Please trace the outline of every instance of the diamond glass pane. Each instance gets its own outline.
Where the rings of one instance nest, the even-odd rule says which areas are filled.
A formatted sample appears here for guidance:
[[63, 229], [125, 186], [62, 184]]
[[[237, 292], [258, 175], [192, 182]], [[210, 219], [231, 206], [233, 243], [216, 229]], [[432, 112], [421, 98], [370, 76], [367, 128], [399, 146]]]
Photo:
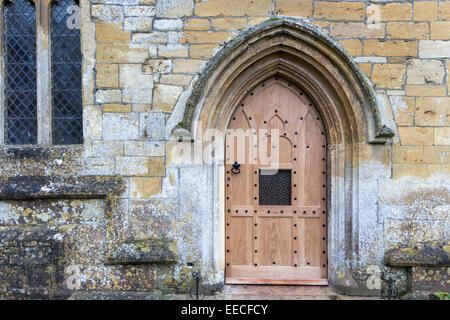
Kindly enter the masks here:
[[291, 170], [260, 170], [259, 177], [259, 205], [291, 205]]
[[51, 36], [52, 64], [51, 68], [52, 72], [52, 134], [53, 144], [79, 144], [83, 143], [82, 121], [81, 69], [81, 46], [79, 24], [79, 8], [77, 1], [69, 0], [59, 0], [53, 2], [51, 9]]
[[36, 10], [34, 4], [26, 0], [5, 1], [3, 12], [4, 43], [5, 83], [5, 143], [14, 145], [37, 144], [37, 107], [36, 72]]

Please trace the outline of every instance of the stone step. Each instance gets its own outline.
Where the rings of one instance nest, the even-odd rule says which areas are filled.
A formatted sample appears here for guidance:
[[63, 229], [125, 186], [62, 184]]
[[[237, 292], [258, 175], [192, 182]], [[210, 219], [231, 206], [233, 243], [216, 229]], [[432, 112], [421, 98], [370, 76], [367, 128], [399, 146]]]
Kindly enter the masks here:
[[329, 296], [336, 295], [334, 291], [327, 286], [307, 286], [263, 285], [224, 285], [224, 295], [264, 295], [287, 296]]

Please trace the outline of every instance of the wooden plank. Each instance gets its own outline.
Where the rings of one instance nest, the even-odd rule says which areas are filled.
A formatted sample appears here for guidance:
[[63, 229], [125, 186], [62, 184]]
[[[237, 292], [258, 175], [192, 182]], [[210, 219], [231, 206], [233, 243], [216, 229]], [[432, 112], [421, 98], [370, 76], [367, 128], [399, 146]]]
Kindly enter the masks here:
[[233, 265], [228, 268], [228, 272], [227, 277], [244, 279], [245, 278], [250, 279], [293, 280], [316, 280], [321, 279], [321, 272], [320, 268], [316, 267], [300, 267], [278, 266], [257, 266], [237, 265]]

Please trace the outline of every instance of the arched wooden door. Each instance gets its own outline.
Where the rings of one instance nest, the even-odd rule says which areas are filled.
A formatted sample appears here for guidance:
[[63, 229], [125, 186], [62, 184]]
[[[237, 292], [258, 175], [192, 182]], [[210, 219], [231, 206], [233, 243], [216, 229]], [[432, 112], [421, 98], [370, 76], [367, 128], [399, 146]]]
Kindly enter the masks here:
[[[269, 284], [304, 284], [327, 285], [326, 227], [327, 223], [326, 212], [326, 135], [322, 120], [310, 99], [297, 87], [280, 77], [276, 77], [261, 84], [250, 92], [236, 109], [232, 117], [226, 137], [226, 193], [226, 283]], [[279, 170], [274, 170], [264, 158], [264, 152], [270, 156], [279, 155]], [[233, 168], [235, 162], [240, 165]]]

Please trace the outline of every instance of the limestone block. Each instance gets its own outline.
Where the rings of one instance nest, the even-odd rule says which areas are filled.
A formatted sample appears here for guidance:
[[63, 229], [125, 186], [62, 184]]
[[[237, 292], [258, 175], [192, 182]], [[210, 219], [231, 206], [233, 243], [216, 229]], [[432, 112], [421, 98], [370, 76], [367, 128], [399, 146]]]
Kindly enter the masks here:
[[320, 2], [315, 2], [314, 9], [314, 16], [315, 18], [331, 20], [352, 20], [363, 21], [365, 14], [365, 4], [360, 2], [349, 2], [345, 1], [333, 2], [322, 2], [318, 1]]
[[385, 23], [379, 23], [373, 24], [369, 26], [367, 24], [360, 22], [337, 22], [330, 25], [330, 33], [332, 37], [339, 38], [353, 38], [360, 37], [376, 39], [383, 38], [385, 37]]
[[116, 174], [127, 176], [145, 176], [149, 175], [150, 170], [149, 163], [149, 157], [116, 157]]
[[167, 31], [168, 30], [179, 30], [183, 28], [183, 21], [179, 19], [159, 19], [154, 21], [154, 28], [157, 30]]
[[99, 21], [119, 21], [123, 20], [124, 17], [123, 8], [122, 6], [115, 5], [93, 4], [91, 10], [93, 19]]
[[150, 171], [150, 176], [154, 176], [163, 177], [165, 176], [165, 158], [163, 157], [151, 157], [149, 161]]
[[113, 90], [97, 90], [96, 95], [96, 102], [99, 103], [114, 103], [121, 102], [122, 97], [122, 93], [121, 90], [115, 89], [111, 89]]
[[116, 64], [97, 64], [95, 68], [97, 72], [96, 73], [96, 83], [97, 87], [102, 88], [118, 88], [118, 65]]
[[312, 16], [312, 6], [313, 0], [274, 0], [274, 13], [276, 14], [309, 18]]
[[163, 142], [145, 141], [124, 141], [124, 155], [129, 156], [141, 156], [156, 157], [160, 157], [164, 156], [165, 152], [165, 147]]
[[237, 29], [237, 30], [245, 28], [247, 25], [247, 18], [217, 18], [212, 20], [212, 27], [217, 30], [226, 30]]
[[144, 127], [147, 137], [150, 141], [160, 141], [165, 140], [165, 126], [166, 120], [164, 112], [156, 112], [152, 111], [144, 116], [143, 123]]
[[188, 57], [189, 53], [188, 52], [188, 48], [185, 46], [177, 44], [169, 44], [165, 45], [158, 45], [158, 55], [161, 57], [171, 58], [176, 57]]
[[176, 73], [197, 73], [200, 69], [205, 63], [205, 61], [204, 60], [184, 59], [175, 59], [174, 62], [173, 72]]
[[155, 87], [153, 106], [153, 109], [156, 110], [171, 112], [175, 105], [179, 97], [183, 90], [183, 88], [176, 86], [160, 84], [156, 84]]
[[364, 40], [364, 55], [369, 56], [373, 55], [376, 56], [417, 56], [417, 41], [388, 41], [368, 40]]
[[167, 33], [158, 31], [154, 31], [156, 32], [144, 33], [133, 33], [132, 38], [132, 42], [147, 43], [151, 43], [151, 44], [155, 43], [158, 44], [167, 43], [168, 39], [168, 37]]
[[143, 74], [142, 70], [142, 66], [139, 64], [121, 64], [120, 67], [120, 84], [119, 82], [121, 88], [153, 88], [153, 76], [148, 74]]
[[183, 17], [192, 16], [193, 12], [193, 0], [167, 0], [163, 1], [156, 1], [156, 15], [159, 17], [165, 17], [172, 18], [179, 17], [179, 18]]
[[450, 41], [432, 40], [423, 40], [419, 42], [419, 57], [422, 58], [433, 58], [450, 57]]
[[156, 11], [154, 6], [128, 6], [124, 7], [124, 13], [126, 17], [151, 17], [155, 16]]
[[424, 161], [424, 147], [422, 146], [405, 146], [395, 145], [393, 146], [392, 155], [392, 159], [393, 163], [423, 163]]
[[444, 1], [446, 2], [439, 2], [439, 6], [438, 15], [439, 20], [450, 20], [450, 2], [448, 1]]
[[433, 145], [433, 128], [425, 127], [399, 127], [398, 129], [400, 140], [402, 145]]
[[124, 30], [135, 31], [151, 31], [152, 29], [152, 19], [147, 17], [126, 17], [124, 21]]
[[437, 1], [428, 1], [422, 2], [414, 1], [414, 3], [413, 20], [418, 21], [432, 21], [437, 19]]
[[117, 113], [131, 112], [132, 110], [131, 105], [129, 104], [105, 104], [102, 106], [103, 112], [119, 112]]
[[200, 1], [196, 2], [195, 7], [195, 16], [208, 16], [210, 17], [215, 16], [234, 16], [257, 15], [270, 14], [271, 9], [272, 5], [272, 0], [260, 0], [256, 1], [252, 0], [211, 0], [207, 1]]
[[151, 104], [152, 102], [153, 90], [152, 88], [125, 88], [123, 91], [123, 103], [140, 104]]
[[133, 140], [139, 138], [139, 119], [138, 114], [130, 113], [105, 113], [103, 116], [103, 136], [105, 140]]
[[105, 21], [101, 21], [96, 23], [96, 37], [97, 43], [114, 43], [119, 42], [126, 43], [130, 42], [131, 38], [131, 33], [123, 30], [123, 23]]
[[397, 125], [412, 125], [414, 119], [415, 99], [411, 97], [401, 96], [390, 96], [389, 98], [394, 115], [395, 121]]
[[401, 88], [404, 83], [406, 71], [405, 65], [401, 64], [375, 64], [373, 67], [372, 76], [372, 80], [377, 87], [386, 88]]
[[429, 39], [429, 32], [430, 34], [428, 23], [422, 22], [389, 22], [387, 24], [386, 37], [393, 39]]
[[450, 97], [416, 97], [415, 122], [416, 125], [425, 126], [450, 126]]
[[162, 193], [162, 177], [132, 177], [130, 186], [131, 194], [131, 198], [148, 198]]
[[445, 96], [447, 91], [447, 87], [444, 85], [413, 85], [407, 84], [405, 88], [406, 95], [413, 96]]
[[348, 40], [343, 40], [339, 41], [340, 43], [349, 54], [349, 55], [353, 56], [357, 56], [362, 54], [362, 44], [360, 40], [352, 39]]
[[218, 51], [219, 47], [218, 45], [210, 45], [206, 44], [208, 45], [190, 45], [190, 57], [193, 58], [210, 58]]
[[450, 145], [450, 127], [438, 127], [434, 128], [434, 144], [437, 145]]
[[441, 61], [433, 60], [427, 60], [413, 59], [408, 61], [407, 68], [407, 84], [415, 84], [438, 83], [443, 83], [445, 73], [443, 64]]
[[370, 16], [370, 12], [374, 16], [373, 19], [380, 19], [380, 21], [392, 21], [407, 20], [411, 20], [412, 14], [412, 3], [388, 3], [386, 4], [370, 4], [367, 8], [368, 19]]
[[215, 43], [223, 43], [233, 36], [234, 32], [230, 31], [185, 31], [183, 38], [179, 39], [181, 43], [187, 43], [192, 44], [201, 43], [205, 44], [210, 43], [210, 44]]
[[172, 62], [173, 61], [169, 60], [155, 59], [157, 60], [150, 60], [145, 63], [143, 67], [143, 72], [146, 74], [150, 74], [159, 73], [163, 74], [170, 73], [172, 66]]
[[115, 44], [97, 44], [97, 63], [144, 63], [148, 57], [148, 47], [144, 45], [140, 44], [128, 44], [119, 43]]
[[186, 19], [184, 22], [184, 29], [187, 30], [210, 30], [211, 26], [210, 25], [210, 21], [207, 19], [203, 19], [193, 18], [191, 19]]
[[430, 23], [430, 39], [439, 39], [446, 40], [450, 39], [450, 21], [434, 21]]

